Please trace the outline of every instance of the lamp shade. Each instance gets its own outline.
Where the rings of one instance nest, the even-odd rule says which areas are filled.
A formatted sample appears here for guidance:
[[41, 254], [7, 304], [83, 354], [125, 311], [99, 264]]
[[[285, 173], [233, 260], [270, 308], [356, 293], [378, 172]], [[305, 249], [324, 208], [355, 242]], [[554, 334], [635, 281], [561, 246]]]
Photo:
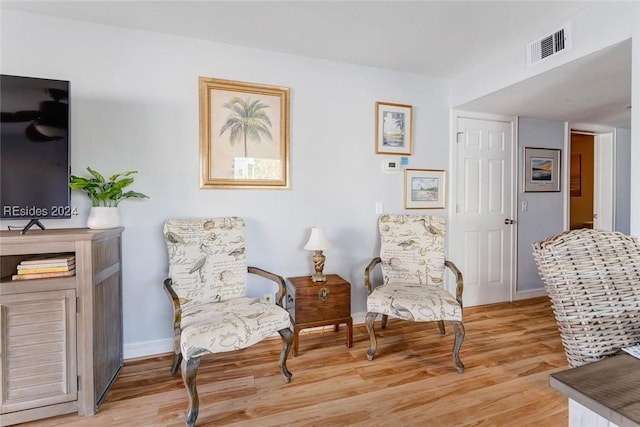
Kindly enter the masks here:
[[325, 232], [323, 227], [313, 227], [309, 238], [307, 242], [304, 247], [305, 250], [325, 250], [333, 248], [332, 243], [328, 239]]

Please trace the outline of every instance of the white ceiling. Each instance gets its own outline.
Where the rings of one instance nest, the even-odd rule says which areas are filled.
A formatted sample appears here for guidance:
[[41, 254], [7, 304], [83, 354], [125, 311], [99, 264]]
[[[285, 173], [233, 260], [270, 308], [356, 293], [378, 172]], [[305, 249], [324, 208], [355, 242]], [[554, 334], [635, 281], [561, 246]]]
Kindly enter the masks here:
[[[444, 78], [454, 78], [472, 65], [481, 63], [506, 40], [525, 44], [552, 15], [555, 22], [561, 22], [590, 5], [590, 2], [466, 1], [262, 1], [100, 1], [94, 0], [56, 1], [2, 0], [1, 7], [59, 17], [166, 33], [218, 42]], [[631, 47], [629, 42], [563, 66], [468, 104], [463, 108], [486, 112], [580, 122], [630, 128]]]
[[493, 93], [465, 104], [464, 109], [492, 113], [544, 119], [568, 121], [576, 128], [591, 130], [598, 128], [590, 125], [599, 125], [607, 127], [631, 128], [631, 39], [606, 48]]

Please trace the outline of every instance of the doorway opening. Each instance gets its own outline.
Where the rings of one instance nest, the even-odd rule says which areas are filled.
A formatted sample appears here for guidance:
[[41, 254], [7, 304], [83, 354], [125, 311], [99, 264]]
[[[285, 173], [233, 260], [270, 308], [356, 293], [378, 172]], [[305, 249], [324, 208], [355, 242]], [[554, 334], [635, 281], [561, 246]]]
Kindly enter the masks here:
[[571, 131], [569, 169], [570, 183], [570, 229], [589, 228], [593, 228], [594, 222], [594, 186], [595, 136], [590, 133], [575, 132]]

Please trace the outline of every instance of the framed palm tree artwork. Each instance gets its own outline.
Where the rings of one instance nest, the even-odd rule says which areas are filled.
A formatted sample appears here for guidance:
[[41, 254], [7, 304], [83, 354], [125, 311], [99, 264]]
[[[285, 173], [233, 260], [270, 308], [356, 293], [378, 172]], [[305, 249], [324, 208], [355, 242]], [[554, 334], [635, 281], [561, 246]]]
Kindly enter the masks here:
[[289, 188], [289, 110], [290, 88], [210, 78], [199, 77], [200, 116], [200, 167], [201, 173], [200, 188], [208, 189], [231, 188], [246, 188], [285, 189]]

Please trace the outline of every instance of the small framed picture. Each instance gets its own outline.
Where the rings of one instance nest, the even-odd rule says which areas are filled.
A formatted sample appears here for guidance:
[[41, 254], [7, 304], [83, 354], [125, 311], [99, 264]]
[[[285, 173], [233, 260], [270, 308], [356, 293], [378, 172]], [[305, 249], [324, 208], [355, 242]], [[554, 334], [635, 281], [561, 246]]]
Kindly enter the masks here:
[[376, 102], [376, 154], [412, 155], [412, 123], [413, 107], [410, 105], [397, 104], [381, 102]]
[[445, 170], [413, 169], [405, 169], [405, 188], [404, 197], [406, 209], [441, 209], [445, 208]]
[[524, 152], [524, 192], [560, 192], [560, 163], [561, 149], [550, 149], [525, 147]]

